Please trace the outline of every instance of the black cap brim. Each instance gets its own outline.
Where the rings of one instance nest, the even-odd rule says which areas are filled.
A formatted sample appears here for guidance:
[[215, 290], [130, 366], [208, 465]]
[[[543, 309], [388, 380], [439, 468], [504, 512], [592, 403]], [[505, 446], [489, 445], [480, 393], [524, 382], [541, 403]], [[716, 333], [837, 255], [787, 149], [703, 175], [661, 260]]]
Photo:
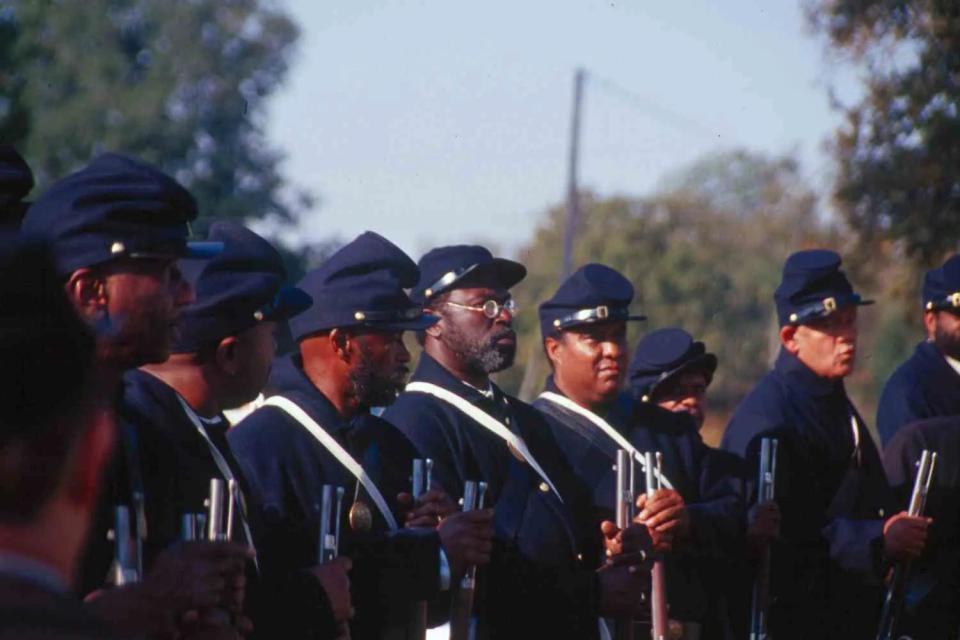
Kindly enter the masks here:
[[303, 290], [297, 287], [288, 285], [283, 285], [277, 293], [274, 307], [268, 315], [263, 319], [279, 321], [286, 320], [301, 313], [309, 308], [313, 303], [312, 297]]
[[223, 251], [224, 243], [217, 241], [190, 241], [185, 244], [184, 250], [180, 257], [192, 259], [207, 259], [212, 258], [218, 255]]
[[492, 279], [505, 289], [510, 289], [524, 279], [528, 273], [525, 266], [518, 262], [503, 258], [495, 258], [488, 262], [478, 265], [465, 274], [455, 283], [445, 288], [445, 290], [466, 286], [472, 281], [485, 281]]

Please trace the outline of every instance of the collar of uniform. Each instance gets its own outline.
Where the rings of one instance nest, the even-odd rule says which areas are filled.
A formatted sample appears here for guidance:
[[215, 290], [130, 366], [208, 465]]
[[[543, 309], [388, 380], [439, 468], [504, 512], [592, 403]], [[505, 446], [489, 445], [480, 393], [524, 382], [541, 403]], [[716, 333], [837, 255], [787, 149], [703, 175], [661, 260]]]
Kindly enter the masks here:
[[836, 381], [821, 377], [816, 374], [795, 356], [782, 347], [773, 368], [792, 383], [811, 396], [828, 396], [834, 394], [840, 394], [845, 395], [845, 389], [842, 380]]
[[301, 356], [297, 351], [275, 360], [268, 383], [268, 391], [264, 394], [268, 397], [278, 394], [286, 396], [295, 402], [312, 418], [328, 430], [342, 431], [350, 428], [350, 421], [343, 418], [329, 399], [314, 386], [303, 370]]
[[943, 354], [943, 356], [949, 366], [960, 376], [960, 361], [957, 360], [948, 355]]
[[457, 378], [432, 357], [424, 351], [421, 355], [417, 367], [410, 379], [420, 381], [432, 383], [476, 403], [487, 406], [507, 405], [507, 395], [491, 381], [490, 386], [493, 392], [493, 397], [489, 397], [481, 391]]

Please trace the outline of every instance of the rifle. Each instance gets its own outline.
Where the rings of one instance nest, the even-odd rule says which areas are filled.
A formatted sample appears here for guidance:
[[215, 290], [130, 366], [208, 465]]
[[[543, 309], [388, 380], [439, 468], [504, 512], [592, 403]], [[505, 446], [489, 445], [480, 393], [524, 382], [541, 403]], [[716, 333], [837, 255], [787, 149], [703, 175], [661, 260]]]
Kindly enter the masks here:
[[[651, 572], [651, 628], [653, 640], [666, 640], [668, 633], [669, 624], [664, 561], [662, 557], [655, 556]], [[662, 457], [660, 452], [645, 452], [645, 471], [646, 491], [648, 499], [652, 498], [654, 493], [662, 487], [662, 477], [661, 473]]]
[[[412, 478], [412, 495], [415, 505], [422, 495], [431, 489], [433, 459], [413, 459]], [[428, 618], [428, 607], [426, 602], [421, 601], [414, 604], [408, 629], [407, 637], [411, 639], [422, 640], [426, 637], [426, 633]]]
[[[897, 637], [896, 630], [899, 616], [901, 612], [906, 591], [906, 587], [910, 566], [909, 559], [899, 563], [894, 567], [892, 579], [887, 590], [881, 614], [877, 640], [893, 640]], [[915, 517], [923, 515], [925, 506], [933, 476], [937, 457], [937, 453], [926, 450], [922, 451], [920, 459], [917, 464], [918, 468], [908, 508], [909, 515]]]
[[237, 486], [234, 480], [227, 482], [218, 478], [211, 478], [210, 483], [209, 497], [206, 501], [207, 510], [206, 519], [206, 541], [228, 541], [232, 539], [235, 516], [235, 507], [237, 496]]
[[110, 582], [116, 587], [139, 582], [141, 577], [140, 564], [140, 543], [131, 534], [131, 519], [129, 507], [119, 505], [114, 508], [114, 528], [110, 533], [114, 542], [114, 559], [111, 569]]
[[[476, 581], [476, 565], [467, 569], [453, 597], [450, 618], [450, 640], [474, 640], [476, 636], [476, 619], [473, 615], [473, 604]], [[469, 511], [483, 508], [485, 493], [487, 489], [487, 482], [465, 481], [464, 488], [462, 511]]]
[[[616, 508], [616, 525], [621, 531], [627, 528], [632, 522], [635, 513], [635, 472], [632, 452], [619, 448], [616, 459], [616, 481], [617, 485]], [[634, 623], [632, 615], [617, 620], [615, 635], [618, 640], [634, 640]]]
[[[768, 617], [771, 555], [769, 545], [762, 550], [753, 590], [750, 633], [750, 640], [769, 640], [768, 625]], [[757, 504], [773, 501], [775, 493], [775, 485], [776, 463], [778, 440], [771, 438], [762, 438], [757, 486]]]

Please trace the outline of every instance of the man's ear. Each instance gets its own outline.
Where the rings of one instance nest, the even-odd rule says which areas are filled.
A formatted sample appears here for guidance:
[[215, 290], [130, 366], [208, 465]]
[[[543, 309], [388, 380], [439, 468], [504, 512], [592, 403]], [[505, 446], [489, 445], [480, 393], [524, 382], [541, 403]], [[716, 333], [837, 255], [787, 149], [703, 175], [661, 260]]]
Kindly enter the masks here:
[[796, 356], [799, 351], [799, 345], [796, 339], [796, 334], [799, 328], [797, 325], [786, 325], [781, 328], [779, 333], [781, 343], [791, 354]]
[[561, 364], [562, 358], [562, 338], [559, 339], [552, 336], [547, 336], [544, 340], [544, 350], [554, 369], [555, 369]]
[[926, 310], [923, 315], [923, 323], [925, 330], [925, 335], [928, 340], [933, 340], [935, 336], [937, 321], [937, 311], [931, 310]]
[[350, 362], [351, 358], [351, 352], [353, 337], [347, 332], [339, 328], [333, 328], [328, 335], [334, 353], [344, 362]]
[[439, 321], [434, 324], [425, 330], [426, 334], [435, 339], [439, 339], [442, 335], [443, 332], [441, 326], [443, 323], [443, 316], [435, 311], [426, 308], [426, 312], [439, 318]]
[[65, 292], [80, 317], [90, 324], [94, 324], [103, 317], [107, 310], [109, 299], [107, 288], [106, 277], [99, 271], [88, 268], [82, 268], [73, 272], [65, 285]]
[[239, 339], [235, 336], [228, 336], [220, 341], [215, 351], [215, 357], [218, 368], [230, 375], [235, 375], [240, 372], [241, 364], [238, 357], [239, 343]]

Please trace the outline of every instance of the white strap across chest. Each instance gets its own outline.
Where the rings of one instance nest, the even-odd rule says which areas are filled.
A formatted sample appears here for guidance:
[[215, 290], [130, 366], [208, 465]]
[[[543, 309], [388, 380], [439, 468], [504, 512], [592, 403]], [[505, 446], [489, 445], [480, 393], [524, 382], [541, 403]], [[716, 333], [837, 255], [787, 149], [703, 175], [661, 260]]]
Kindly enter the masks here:
[[[617, 430], [599, 415], [583, 407], [564, 396], [550, 391], [544, 391], [538, 397], [558, 405], [589, 420], [617, 444], [619, 448], [629, 451], [634, 458], [638, 461], [644, 471], [646, 470], [645, 456], [640, 452]], [[661, 471], [661, 485], [667, 489], [674, 489], [673, 485]]]
[[390, 530], [394, 531], [398, 529], [398, 525], [383, 496], [372, 480], [363, 468], [339, 442], [314, 420], [299, 406], [294, 402], [280, 395], [275, 395], [265, 400], [262, 406], [273, 406], [282, 410], [292, 417], [346, 468], [362, 485], [384, 518]]
[[240, 518], [246, 539], [250, 546], [255, 549], [254, 540], [247, 519], [246, 504], [235, 478], [231, 468], [219, 449], [209, 436], [199, 417], [178, 393], [177, 398], [188, 418], [206, 443], [217, 467], [226, 481], [236, 483], [238, 490], [237, 499], [238, 503], [236, 506], [240, 514]]
[[527, 463], [533, 468], [563, 503], [562, 497], [546, 473], [537, 462], [521, 437], [515, 434], [498, 420], [455, 393], [431, 383], [415, 381], [410, 383], [405, 387], [405, 391], [424, 393], [435, 397], [448, 403], [503, 440], [522, 456]]

